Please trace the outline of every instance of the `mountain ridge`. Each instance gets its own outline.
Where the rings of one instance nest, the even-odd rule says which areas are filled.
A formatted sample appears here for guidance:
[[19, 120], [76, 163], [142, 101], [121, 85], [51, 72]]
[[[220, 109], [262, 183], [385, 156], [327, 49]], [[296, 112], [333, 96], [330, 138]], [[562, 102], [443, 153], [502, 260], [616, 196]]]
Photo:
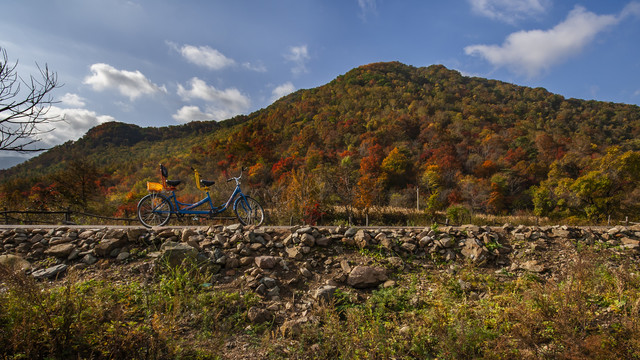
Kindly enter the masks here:
[[[609, 156], [612, 164], [621, 159], [622, 153], [640, 151], [640, 106], [565, 98], [544, 89], [520, 86], [496, 80], [465, 76], [442, 65], [416, 67], [396, 62], [367, 64], [353, 69], [318, 87], [298, 90], [255, 112], [219, 122], [198, 122], [163, 128], [143, 128], [126, 124], [104, 124], [91, 130], [79, 140], [61, 145], [24, 164], [0, 173], [0, 182], [26, 174], [37, 177], [58, 171], [75, 156], [88, 159], [117, 179], [116, 194], [143, 192], [144, 179], [151, 177], [159, 161], [170, 165], [177, 177], [190, 178], [189, 167], [196, 166], [205, 174], [219, 174], [241, 166], [248, 167], [251, 184], [261, 190], [264, 201], [271, 205], [284, 201], [300, 213], [317, 203], [326, 206], [351, 203], [363, 209], [376, 205], [406, 205], [411, 197], [409, 188], [423, 187], [426, 205], [435, 210], [462, 203], [474, 211], [497, 213], [535, 210], [538, 189], [558, 190], [559, 177], [575, 183], [583, 174], [603, 168], [596, 160]], [[306, 195], [307, 200], [288, 198], [277, 188]], [[292, 188], [298, 175], [312, 180], [298, 182], [298, 190]], [[632, 191], [638, 187], [634, 179], [625, 191]], [[127, 161], [113, 160], [119, 152]], [[553, 208], [563, 195], [558, 192]], [[578, 201], [572, 197], [561, 204]]]

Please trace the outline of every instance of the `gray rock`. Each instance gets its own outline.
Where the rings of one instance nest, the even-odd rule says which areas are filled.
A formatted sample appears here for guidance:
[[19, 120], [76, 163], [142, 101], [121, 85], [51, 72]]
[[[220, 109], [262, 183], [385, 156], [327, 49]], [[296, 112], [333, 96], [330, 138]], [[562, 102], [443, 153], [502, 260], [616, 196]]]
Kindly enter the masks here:
[[20, 271], [25, 271], [30, 270], [32, 266], [30, 262], [17, 255], [12, 255], [9, 254], [5, 255], [0, 255], [0, 265], [5, 266], [15, 272]]
[[99, 243], [95, 246], [94, 251], [97, 256], [105, 257], [110, 255], [114, 250], [122, 247], [128, 243], [128, 239], [127, 239], [126, 235], [118, 238], [108, 238], [104, 239]]
[[321, 301], [330, 302], [333, 298], [337, 289], [337, 287], [336, 286], [328, 285], [324, 285], [316, 290], [314, 296], [315, 300]]
[[189, 241], [190, 237], [197, 235], [197, 232], [194, 230], [190, 228], [184, 228], [181, 235], [181, 242], [183, 242], [185, 243]]
[[255, 263], [259, 268], [264, 269], [270, 269], [274, 268], [277, 264], [278, 263], [278, 259], [276, 257], [272, 256], [259, 256], [254, 259]]
[[469, 238], [465, 240], [464, 245], [461, 250], [462, 255], [466, 258], [471, 260], [475, 262], [481, 262], [487, 259], [488, 252], [480, 242], [474, 238]]
[[297, 260], [299, 260], [303, 258], [303, 255], [300, 248], [296, 246], [295, 247], [287, 248], [286, 251], [288, 257]]
[[129, 242], [133, 243], [137, 243], [141, 237], [142, 236], [147, 233], [147, 229], [145, 228], [132, 228], [126, 230], [126, 235]]
[[351, 237], [355, 236], [359, 229], [357, 228], [352, 227], [347, 230], [346, 231], [344, 234], [345, 237]]
[[61, 243], [50, 247], [49, 249], [45, 250], [45, 254], [47, 255], [54, 256], [58, 258], [62, 258], [66, 259], [76, 248], [74, 244], [68, 243]]
[[273, 320], [273, 314], [269, 311], [265, 309], [260, 308], [256, 306], [252, 306], [247, 312], [247, 316], [250, 322], [254, 324], [259, 324]]
[[224, 230], [226, 232], [235, 232], [243, 229], [243, 225], [239, 223], [237, 223], [225, 227]]
[[96, 263], [98, 260], [97, 258], [90, 254], [85, 254], [81, 261], [86, 264], [88, 265], [92, 265]]
[[310, 247], [315, 245], [315, 238], [309, 233], [302, 233], [300, 237], [300, 241], [303, 246], [308, 246]]
[[118, 254], [116, 258], [117, 261], [124, 261], [130, 257], [130, 253], [125, 251], [123, 251]]
[[64, 264], [60, 264], [48, 268], [35, 271], [32, 274], [32, 276], [38, 279], [53, 278], [64, 272], [68, 267], [68, 265]]
[[331, 238], [324, 236], [322, 236], [315, 239], [315, 243], [316, 245], [324, 247], [329, 245], [331, 241]]
[[360, 248], [362, 249], [366, 247], [370, 244], [370, 240], [371, 238], [367, 231], [362, 230], [358, 230], [354, 237], [355, 244]]
[[540, 264], [535, 260], [531, 260], [523, 263], [519, 266], [520, 268], [531, 272], [540, 273], [545, 271], [546, 270], [544, 266]]
[[165, 242], [161, 248], [161, 254], [157, 260], [160, 264], [165, 263], [171, 267], [176, 267], [181, 265], [185, 262], [196, 262], [197, 260], [198, 251], [193, 247], [183, 243]]
[[347, 279], [347, 284], [355, 288], [364, 288], [373, 287], [377, 286], [387, 280], [386, 272], [383, 268], [366, 266], [356, 266], [349, 275]]

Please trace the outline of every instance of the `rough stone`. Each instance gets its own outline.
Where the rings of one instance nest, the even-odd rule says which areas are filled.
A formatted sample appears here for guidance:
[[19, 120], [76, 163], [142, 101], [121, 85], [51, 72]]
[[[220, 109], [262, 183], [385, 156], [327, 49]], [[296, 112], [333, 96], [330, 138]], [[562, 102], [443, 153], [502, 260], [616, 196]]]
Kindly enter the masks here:
[[315, 238], [309, 233], [302, 233], [300, 237], [300, 241], [302, 245], [311, 247], [315, 245]]
[[329, 285], [325, 285], [315, 290], [314, 297], [317, 301], [321, 301], [330, 302], [333, 298], [337, 288], [336, 286]]
[[286, 251], [288, 257], [297, 260], [299, 260], [303, 258], [303, 255], [300, 248], [296, 246], [295, 247], [287, 248]]
[[156, 260], [163, 265], [165, 263], [171, 267], [176, 267], [182, 265], [186, 261], [196, 261], [198, 253], [198, 251], [193, 247], [183, 243], [167, 242], [162, 245], [161, 249], [162, 255]]
[[247, 316], [250, 322], [254, 324], [259, 324], [273, 320], [273, 314], [268, 310], [260, 308], [256, 306], [252, 306], [247, 312]]
[[486, 260], [488, 253], [484, 247], [479, 241], [474, 238], [469, 238], [464, 241], [464, 245], [461, 250], [462, 255], [466, 258], [471, 260], [475, 262], [480, 262]]
[[387, 280], [386, 271], [382, 268], [368, 266], [364, 266], [360, 265], [353, 268], [347, 279], [347, 284], [355, 288], [365, 288], [378, 286], [378, 285]]
[[362, 230], [358, 230], [354, 237], [355, 244], [360, 248], [362, 249], [367, 247], [370, 243], [371, 236], [365, 231], [361, 229]]
[[32, 275], [35, 278], [41, 279], [48, 278], [53, 278], [64, 272], [68, 267], [68, 265], [64, 264], [60, 264], [44, 269], [38, 270], [33, 272]]
[[95, 252], [97, 256], [105, 257], [110, 255], [115, 249], [120, 248], [127, 244], [128, 240], [126, 236], [122, 236], [118, 238], [108, 238], [104, 239], [99, 243], [95, 247]]
[[274, 268], [277, 264], [278, 263], [278, 259], [276, 257], [272, 256], [259, 256], [254, 259], [255, 263], [259, 268], [264, 269], [270, 269]]
[[68, 243], [61, 243], [50, 247], [49, 249], [45, 250], [45, 254], [59, 258], [67, 258], [75, 249], [76, 248], [74, 244]]
[[32, 266], [30, 262], [21, 257], [16, 255], [7, 254], [5, 255], [0, 255], [0, 265], [5, 266], [15, 272], [20, 271], [25, 271], [30, 270]]

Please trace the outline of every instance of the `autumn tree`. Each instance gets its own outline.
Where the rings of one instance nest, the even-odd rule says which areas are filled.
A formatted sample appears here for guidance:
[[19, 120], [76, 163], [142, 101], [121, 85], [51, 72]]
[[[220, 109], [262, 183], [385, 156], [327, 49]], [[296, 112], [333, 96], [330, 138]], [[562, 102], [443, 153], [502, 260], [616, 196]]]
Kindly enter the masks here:
[[17, 75], [17, 62], [10, 64], [5, 49], [0, 48], [0, 151], [29, 152], [45, 150], [38, 143], [42, 134], [48, 131], [44, 125], [59, 120], [59, 118], [48, 114], [51, 107], [54, 102], [51, 93], [54, 89], [58, 87], [57, 74], [50, 71], [46, 65], [42, 68], [38, 66], [40, 73], [40, 78], [30, 76], [28, 81]]
[[384, 182], [389, 185], [392, 186], [400, 187], [404, 185], [408, 182], [408, 177], [411, 166], [410, 155], [407, 150], [396, 147], [383, 159], [381, 166], [384, 177]]
[[86, 211], [88, 210], [90, 201], [100, 194], [101, 184], [100, 185], [101, 174], [96, 166], [92, 163], [85, 159], [79, 159], [73, 161], [67, 165], [65, 169], [55, 174], [53, 178], [59, 185], [57, 189], [68, 205]]

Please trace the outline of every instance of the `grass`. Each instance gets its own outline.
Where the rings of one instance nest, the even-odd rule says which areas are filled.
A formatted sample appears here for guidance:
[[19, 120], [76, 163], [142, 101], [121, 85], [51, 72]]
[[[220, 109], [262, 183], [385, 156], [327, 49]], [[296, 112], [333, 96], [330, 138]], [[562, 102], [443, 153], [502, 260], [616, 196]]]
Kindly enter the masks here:
[[[606, 259], [590, 252], [580, 259], [557, 281], [546, 281], [534, 276], [507, 276], [493, 272], [482, 272], [472, 267], [463, 267], [453, 274], [432, 272], [404, 277], [402, 286], [374, 291], [364, 303], [358, 304], [342, 302], [338, 305], [316, 308], [313, 315], [317, 320], [308, 323], [298, 335], [286, 337], [274, 337], [271, 342], [271, 358], [358, 359], [583, 359], [640, 358], [640, 282], [637, 264], [630, 262], [617, 266], [608, 266]], [[285, 353], [280, 346], [283, 342], [289, 345]]]
[[145, 284], [139, 281], [116, 283], [105, 280], [91, 280], [81, 281], [72, 274], [62, 281], [52, 286], [37, 282], [28, 276], [11, 274], [7, 269], [0, 269], [0, 359], [66, 359], [70, 358], [89, 359], [217, 359], [223, 352], [224, 340], [233, 333], [241, 333], [248, 324], [246, 317], [247, 308], [257, 303], [256, 295], [236, 292], [214, 291], [202, 286], [207, 277], [190, 271], [177, 271], [168, 269], [161, 273], [153, 283]]
[[297, 332], [278, 331], [277, 324], [249, 324], [247, 310], [263, 301], [252, 292], [213, 290], [210, 275], [188, 268], [160, 270], [152, 279], [117, 282], [105, 279], [82, 280], [72, 272], [63, 280], [51, 283], [37, 282], [29, 277], [0, 270], [0, 359], [218, 359], [230, 357], [227, 344], [237, 342], [242, 354], [258, 349], [269, 359], [472, 359], [640, 359], [640, 269], [636, 260], [610, 257], [609, 252], [587, 246], [581, 249], [574, 261], [550, 280], [534, 274], [522, 275], [466, 265], [443, 265], [431, 270], [401, 271], [393, 275], [399, 286], [364, 292], [348, 289], [337, 290], [333, 303], [314, 305]]

